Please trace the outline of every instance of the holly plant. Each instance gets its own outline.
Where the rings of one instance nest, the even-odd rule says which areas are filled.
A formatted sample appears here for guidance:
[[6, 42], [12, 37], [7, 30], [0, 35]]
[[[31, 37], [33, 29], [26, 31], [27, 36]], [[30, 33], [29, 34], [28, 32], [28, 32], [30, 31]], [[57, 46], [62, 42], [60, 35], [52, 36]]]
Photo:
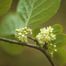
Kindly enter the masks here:
[[0, 15], [1, 17], [4, 16], [1, 21], [0, 24], [0, 47], [4, 49], [4, 51], [5, 51], [10, 54], [13, 55], [14, 55], [18, 54], [22, 52], [24, 47], [25, 46], [36, 49], [37, 50], [38, 50], [44, 54], [48, 60], [50, 62], [51, 66], [55, 66], [55, 62], [58, 63], [59, 66], [63, 66], [66, 62], [64, 61], [66, 61], [65, 57], [66, 53], [64, 47], [66, 43], [66, 34], [64, 34], [62, 25], [58, 24], [46, 26], [44, 26], [46, 22], [48, 22], [50, 18], [54, 16], [57, 12], [60, 6], [61, 0], [19, 0], [17, 4], [16, 9], [15, 11], [11, 10], [9, 12], [10, 7], [11, 9], [11, 5], [13, 2], [13, 0], [0, 0]]

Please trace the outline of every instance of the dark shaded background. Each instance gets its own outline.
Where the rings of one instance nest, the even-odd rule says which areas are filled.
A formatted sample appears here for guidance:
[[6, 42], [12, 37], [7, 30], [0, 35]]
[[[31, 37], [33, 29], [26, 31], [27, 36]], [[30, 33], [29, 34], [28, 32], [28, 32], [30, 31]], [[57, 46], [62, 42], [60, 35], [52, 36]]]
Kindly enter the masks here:
[[[0, 66], [50, 66], [50, 64], [46, 58], [44, 57], [46, 56], [42, 56], [44, 55], [40, 52], [34, 49], [29, 48], [25, 47], [24, 51], [20, 54], [15, 56], [11, 55], [10, 55], [2, 49], [0, 47]], [[65, 33], [66, 31], [66, 0], [62, 0], [60, 8], [55, 16], [51, 18], [49, 22], [44, 25], [50, 25], [58, 23], [63, 25]], [[19, 1], [14, 0], [13, 4], [12, 5], [11, 9], [15, 10], [16, 6], [15, 5], [15, 1], [16, 3]]]

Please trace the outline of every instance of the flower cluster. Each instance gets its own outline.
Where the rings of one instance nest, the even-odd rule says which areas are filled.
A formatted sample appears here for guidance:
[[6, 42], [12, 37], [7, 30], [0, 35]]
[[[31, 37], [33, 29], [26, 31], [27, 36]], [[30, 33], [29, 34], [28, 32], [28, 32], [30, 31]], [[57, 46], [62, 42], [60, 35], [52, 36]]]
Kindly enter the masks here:
[[40, 29], [40, 34], [39, 32], [37, 36], [36, 37], [36, 38], [41, 45], [42, 46], [45, 44], [47, 44], [48, 49], [50, 54], [52, 55], [56, 50], [57, 52], [56, 45], [51, 43], [56, 39], [56, 35], [53, 33], [54, 27], [53, 29], [50, 25], [49, 27]]
[[22, 28], [16, 29], [16, 31], [15, 35], [19, 40], [23, 42], [27, 42], [27, 36], [32, 34], [32, 30], [30, 28], [26, 27]]
[[[39, 42], [40, 46], [44, 46], [47, 45], [48, 51], [52, 56], [53, 54], [53, 53], [57, 51], [56, 46], [56, 44], [52, 42], [56, 39], [56, 35], [53, 33], [54, 29], [54, 27], [53, 29], [50, 25], [49, 27], [40, 29], [40, 34], [39, 32], [36, 36], [37, 41]], [[32, 29], [28, 28], [29, 27], [26, 27], [22, 28], [16, 29], [16, 31], [15, 35], [19, 40], [23, 42], [27, 42], [28, 40], [28, 36], [32, 35]]]
[[36, 37], [36, 39], [40, 42], [38, 43], [42, 44], [48, 43], [56, 39], [56, 35], [53, 33], [53, 29], [50, 25], [49, 27], [40, 29], [40, 34], [39, 32], [37, 36]]

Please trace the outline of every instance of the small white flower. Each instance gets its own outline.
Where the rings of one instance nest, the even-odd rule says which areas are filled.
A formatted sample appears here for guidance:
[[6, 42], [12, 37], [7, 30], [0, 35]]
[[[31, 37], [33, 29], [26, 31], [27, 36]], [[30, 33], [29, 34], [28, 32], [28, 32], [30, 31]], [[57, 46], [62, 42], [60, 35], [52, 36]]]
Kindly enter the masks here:
[[22, 33], [18, 33], [18, 35], [22, 35]]
[[55, 40], [56, 39], [56, 35], [52, 33], [50, 35], [52, 40]]
[[53, 52], [49, 53], [53, 56]]
[[57, 49], [53, 50], [56, 52], [57, 52]]
[[51, 43], [50, 45], [52, 46], [54, 44]]
[[56, 47], [56, 45], [53, 46]]
[[47, 32], [46, 28], [42, 28], [41, 30], [40, 28], [41, 33], [47, 33]]
[[20, 32], [22, 30], [20, 29], [16, 29], [16, 32]]
[[48, 27], [47, 28], [48, 32], [51, 32], [52, 33], [54, 29], [50, 26]]

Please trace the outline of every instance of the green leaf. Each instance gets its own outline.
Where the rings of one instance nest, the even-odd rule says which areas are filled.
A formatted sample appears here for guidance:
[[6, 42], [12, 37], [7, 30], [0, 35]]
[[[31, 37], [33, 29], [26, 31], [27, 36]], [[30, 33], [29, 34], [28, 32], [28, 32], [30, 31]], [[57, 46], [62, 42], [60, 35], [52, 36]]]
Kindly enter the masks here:
[[54, 60], [56, 64], [56, 66], [65, 66], [66, 64], [66, 45], [62, 44], [65, 46], [59, 47], [58, 46], [58, 51], [59, 52], [55, 53]]
[[57, 66], [65, 66], [66, 62], [66, 48], [65, 50], [66, 46], [66, 34], [63, 33], [63, 29], [61, 25], [57, 24], [55, 24], [54, 26], [53, 24], [54, 32], [56, 35], [56, 40], [54, 42], [57, 46], [58, 51], [54, 54], [54, 61], [56, 65]]
[[62, 25], [58, 24], [54, 24], [56, 25], [53, 25], [54, 31], [52, 31], [56, 34], [62, 33], [63, 32], [63, 28]]
[[21, 17], [23, 21], [23, 23], [24, 21], [26, 25], [31, 27], [33, 30], [38, 29], [40, 28], [42, 24], [49, 20], [54, 14], [56, 14], [57, 11], [59, 7], [60, 3], [61, 0], [19, 0], [18, 7], [17, 6], [17, 11]]
[[[15, 33], [16, 28], [19, 28], [22, 27], [20, 28], [24, 27], [24, 24], [21, 19], [18, 15], [19, 14], [14, 13], [10, 13], [12, 14], [7, 15], [4, 19], [0, 24], [0, 37], [3, 37], [10, 38], [11, 40], [12, 36], [12, 35], [16, 34]], [[18, 45], [11, 44], [4, 42], [0, 42], [0, 46], [7, 52], [10, 54], [20, 54], [18, 53], [22, 52], [23, 48], [22, 46], [18, 46]], [[13, 36], [13, 37], [14, 37], [14, 36]]]
[[15, 30], [18, 28], [20, 28], [24, 27], [25, 23], [24, 25], [24, 21], [23, 23], [22, 20], [18, 14], [14, 13], [11, 13], [9, 14], [4, 18], [0, 24], [0, 36], [1, 36], [14, 35], [15, 34]]
[[54, 43], [56, 43], [58, 47], [59, 45], [60, 47], [64, 46], [66, 43], [66, 34], [61, 33], [56, 35], [56, 39]]
[[1, 16], [8, 12], [9, 9], [11, 5], [12, 1], [13, 0], [0, 0], [0, 16]]
[[61, 34], [57, 35], [57, 38], [55, 44], [56, 42], [57, 46], [58, 52], [57, 51], [54, 55], [54, 60], [56, 65], [57, 63], [57, 66], [64, 66], [66, 63], [66, 34]]

